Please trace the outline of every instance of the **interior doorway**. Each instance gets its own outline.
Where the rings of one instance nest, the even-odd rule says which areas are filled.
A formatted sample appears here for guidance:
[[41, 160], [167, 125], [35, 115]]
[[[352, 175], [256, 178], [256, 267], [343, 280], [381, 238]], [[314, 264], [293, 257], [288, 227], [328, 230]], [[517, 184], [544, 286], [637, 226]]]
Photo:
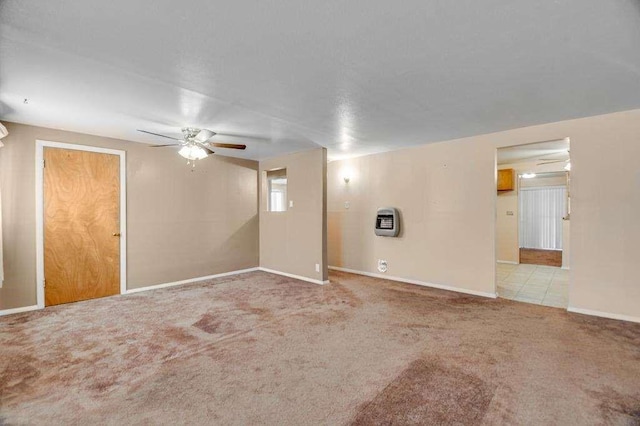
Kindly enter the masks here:
[[36, 141], [37, 244], [38, 306], [42, 307], [114, 295], [126, 292], [126, 241], [124, 232], [126, 228], [125, 155], [123, 151], [43, 141]]
[[496, 200], [496, 289], [498, 296], [523, 302], [566, 308], [568, 304], [568, 287], [570, 215], [570, 174], [571, 166], [569, 138], [560, 139], [497, 149], [497, 164], [498, 184]]

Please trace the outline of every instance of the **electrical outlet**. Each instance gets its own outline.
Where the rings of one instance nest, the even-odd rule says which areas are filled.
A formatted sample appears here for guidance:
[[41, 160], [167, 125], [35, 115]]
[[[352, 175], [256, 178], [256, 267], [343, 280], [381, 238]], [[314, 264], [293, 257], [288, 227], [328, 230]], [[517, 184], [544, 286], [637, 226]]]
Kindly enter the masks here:
[[320, 272], [320, 264], [316, 263], [315, 266], [315, 270], [316, 272]]
[[386, 260], [379, 259], [378, 262], [378, 271], [382, 273], [386, 273], [388, 269], [388, 265]]
[[349, 201], [345, 201], [344, 206], [345, 209], [349, 209], [350, 207], [350, 203]]

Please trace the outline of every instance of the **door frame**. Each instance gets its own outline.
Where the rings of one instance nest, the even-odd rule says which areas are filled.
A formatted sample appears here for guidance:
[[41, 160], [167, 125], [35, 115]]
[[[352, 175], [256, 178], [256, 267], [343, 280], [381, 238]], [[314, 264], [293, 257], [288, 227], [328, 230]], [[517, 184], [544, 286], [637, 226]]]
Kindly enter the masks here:
[[[497, 266], [498, 260], [497, 228], [498, 216], [498, 209], [497, 211], [498, 198], [495, 189], [497, 185], [498, 171], [498, 153], [500, 149], [521, 146], [531, 145], [561, 139], [569, 139], [570, 143], [574, 140], [570, 135], [555, 139], [549, 139], [532, 142], [521, 142], [495, 146], [494, 151], [494, 190], [493, 194], [496, 194], [493, 199], [493, 240], [494, 244], [493, 257], [494, 285], [494, 292], [499, 298], [498, 291]], [[518, 192], [518, 219], [516, 223], [518, 247], [518, 263], [506, 262], [503, 263], [520, 264], [520, 237], [519, 221], [520, 215], [519, 203], [520, 183], [520, 177], [517, 177], [516, 184], [516, 189]], [[571, 292], [573, 288], [573, 274], [569, 274], [568, 287], [569, 291], [567, 311], [571, 311]], [[573, 192], [569, 189], [571, 184], [567, 184], [567, 193], [569, 196]], [[569, 243], [570, 245], [573, 234], [570, 230], [569, 237]], [[571, 266], [566, 269], [571, 271]], [[571, 265], [570, 259], [568, 264]], [[561, 269], [565, 269], [563, 266]]]
[[41, 140], [36, 140], [35, 164], [36, 224], [36, 287], [37, 305], [39, 309], [43, 309], [45, 304], [44, 279], [45, 275], [44, 270], [44, 177], [43, 164], [45, 147], [93, 152], [120, 156], [120, 231], [121, 235], [120, 242], [120, 294], [125, 294], [127, 290], [127, 267], [126, 256], [127, 252], [126, 215], [126, 151], [74, 144]]

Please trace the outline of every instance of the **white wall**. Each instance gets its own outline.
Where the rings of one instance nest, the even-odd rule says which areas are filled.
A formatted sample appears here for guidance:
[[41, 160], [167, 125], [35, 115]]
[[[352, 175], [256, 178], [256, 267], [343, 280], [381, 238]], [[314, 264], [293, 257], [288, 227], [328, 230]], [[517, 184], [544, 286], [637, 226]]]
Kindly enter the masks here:
[[[567, 137], [571, 137], [572, 173], [571, 262], [569, 303], [572, 308], [606, 315], [640, 319], [640, 227], [636, 224], [640, 213], [640, 109], [612, 114], [518, 129], [334, 162], [328, 166], [329, 246], [330, 265], [375, 273], [377, 258], [389, 259], [389, 275], [452, 286], [464, 290], [493, 292], [495, 287], [496, 185], [496, 148]], [[399, 239], [376, 237], [372, 233], [375, 209], [381, 206], [397, 206], [402, 211], [403, 233]], [[351, 183], [345, 185], [341, 177], [343, 168], [353, 168]], [[344, 209], [344, 201], [350, 201], [350, 209]]]

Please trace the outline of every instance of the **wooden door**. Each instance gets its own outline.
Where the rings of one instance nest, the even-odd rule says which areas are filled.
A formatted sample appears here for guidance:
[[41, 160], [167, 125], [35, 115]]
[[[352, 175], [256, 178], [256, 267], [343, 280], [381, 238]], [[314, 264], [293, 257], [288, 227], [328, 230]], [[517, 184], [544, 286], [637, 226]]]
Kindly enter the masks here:
[[45, 302], [46, 306], [120, 294], [120, 157], [116, 155], [74, 150], [44, 147], [44, 250]]

